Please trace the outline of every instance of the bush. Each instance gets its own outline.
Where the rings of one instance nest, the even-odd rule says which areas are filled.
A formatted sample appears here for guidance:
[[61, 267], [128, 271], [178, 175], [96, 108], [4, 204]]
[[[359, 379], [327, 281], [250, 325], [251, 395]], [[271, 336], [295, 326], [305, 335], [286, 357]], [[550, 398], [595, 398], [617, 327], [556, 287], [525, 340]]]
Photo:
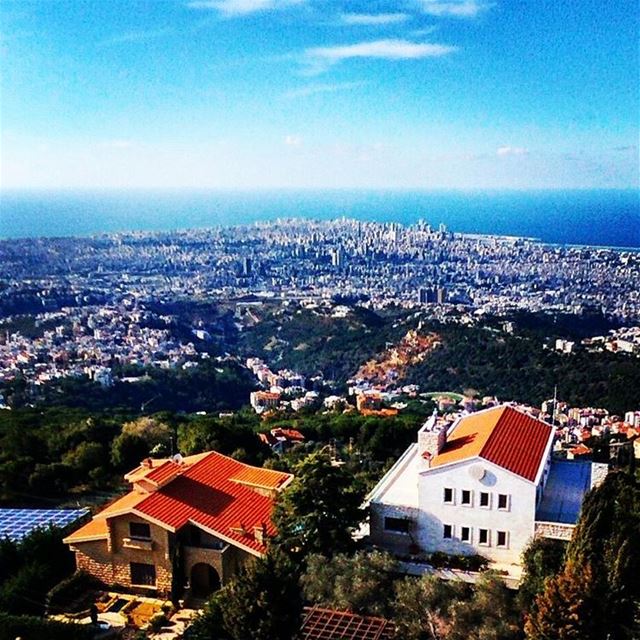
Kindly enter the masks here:
[[104, 586], [99, 580], [83, 571], [79, 571], [63, 580], [52, 588], [47, 595], [47, 613], [53, 613], [64, 612], [71, 613], [75, 613], [87, 608], [94, 601], [94, 592], [104, 587]]
[[90, 640], [92, 636], [92, 631], [84, 626], [67, 623], [56, 622], [32, 616], [18, 616], [0, 613], [0, 640], [15, 640], [18, 636], [24, 640]]
[[162, 627], [166, 625], [169, 621], [167, 617], [164, 613], [156, 613], [151, 619], [149, 623], [150, 629], [155, 632], [159, 631]]

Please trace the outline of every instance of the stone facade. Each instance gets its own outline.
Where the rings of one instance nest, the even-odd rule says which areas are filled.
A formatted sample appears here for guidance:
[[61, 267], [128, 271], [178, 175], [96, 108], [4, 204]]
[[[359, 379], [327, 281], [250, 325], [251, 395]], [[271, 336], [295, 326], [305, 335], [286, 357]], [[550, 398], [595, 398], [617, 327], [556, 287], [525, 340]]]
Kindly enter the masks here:
[[[173, 574], [173, 547], [179, 543], [182, 547], [182, 557], [183, 585], [187, 586], [194, 566], [202, 562], [210, 566], [217, 572], [222, 585], [226, 584], [239, 568], [251, 560], [254, 556], [201, 530], [197, 547], [187, 539], [134, 515], [128, 514], [109, 519], [109, 539], [84, 542], [76, 542], [71, 549], [75, 551], [77, 568], [87, 572], [109, 585], [119, 585], [130, 591], [168, 597], [171, 593]], [[131, 574], [131, 563], [154, 565], [156, 578], [154, 585], [134, 584]], [[130, 534], [130, 523], [148, 524], [150, 531], [150, 541], [133, 539]]]
[[539, 537], [563, 540], [568, 541], [571, 539], [575, 526], [570, 524], [553, 523], [549, 522], [536, 522], [535, 527], [535, 536]]

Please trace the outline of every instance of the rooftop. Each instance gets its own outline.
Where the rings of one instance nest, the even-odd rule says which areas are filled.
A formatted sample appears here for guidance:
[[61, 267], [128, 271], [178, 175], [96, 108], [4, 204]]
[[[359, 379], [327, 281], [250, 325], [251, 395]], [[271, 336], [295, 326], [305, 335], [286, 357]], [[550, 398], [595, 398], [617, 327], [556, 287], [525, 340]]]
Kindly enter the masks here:
[[[270, 519], [274, 499], [257, 491], [252, 487], [275, 490], [284, 488], [292, 478], [290, 474], [250, 466], [216, 452], [198, 456], [193, 464], [189, 464], [190, 458], [186, 458], [180, 472], [155, 490], [146, 493], [135, 490], [121, 497], [95, 516], [93, 520], [66, 538], [65, 542], [71, 544], [107, 537], [107, 520], [118, 515], [132, 513], [156, 523], [171, 531], [177, 531], [190, 522], [256, 554], [265, 553], [265, 543], [255, 535], [254, 528], [265, 525], [267, 535], [275, 535], [275, 530]], [[164, 469], [169, 470], [166, 463], [153, 467], [152, 474], [164, 475]], [[141, 474], [134, 472], [127, 477], [140, 481]]]
[[433, 459], [431, 467], [437, 467], [475, 457], [481, 457], [530, 481], [535, 481], [545, 450], [554, 433], [553, 427], [512, 407], [503, 405], [463, 417], [455, 424], [442, 449]]

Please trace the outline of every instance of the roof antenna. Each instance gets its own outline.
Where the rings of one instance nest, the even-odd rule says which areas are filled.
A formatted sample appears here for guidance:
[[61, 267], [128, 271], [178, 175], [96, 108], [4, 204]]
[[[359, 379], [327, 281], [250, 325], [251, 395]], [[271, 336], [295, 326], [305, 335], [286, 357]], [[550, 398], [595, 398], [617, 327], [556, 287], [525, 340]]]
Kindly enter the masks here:
[[556, 427], [555, 426], [556, 419], [557, 415], [557, 385], [555, 385], [554, 388], [553, 407], [552, 422], [552, 426]]

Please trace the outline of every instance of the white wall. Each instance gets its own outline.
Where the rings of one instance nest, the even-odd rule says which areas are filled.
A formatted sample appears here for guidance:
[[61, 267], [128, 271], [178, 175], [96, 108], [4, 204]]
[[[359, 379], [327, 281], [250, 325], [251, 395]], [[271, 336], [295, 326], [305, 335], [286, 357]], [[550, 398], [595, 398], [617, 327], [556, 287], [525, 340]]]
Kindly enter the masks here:
[[[519, 563], [521, 554], [534, 535], [536, 490], [534, 484], [481, 458], [475, 458], [452, 465], [432, 468], [421, 473], [418, 486], [420, 515], [416, 533], [417, 543], [426, 552], [440, 551], [452, 554], [480, 554], [494, 561], [504, 563]], [[444, 487], [454, 488], [454, 504], [444, 504]], [[487, 529], [489, 533], [489, 546], [479, 545], [479, 529]], [[503, 548], [497, 546], [497, 531], [507, 531], [507, 546]], [[471, 543], [460, 541], [462, 526], [471, 527]], [[498, 494], [506, 494], [508, 498], [508, 510], [498, 510]], [[480, 505], [480, 492], [490, 493], [490, 507], [481, 509]], [[471, 491], [472, 505], [464, 507], [461, 503], [463, 489]], [[444, 524], [453, 525], [453, 539], [443, 539]], [[470, 469], [480, 467], [485, 470], [484, 476], [480, 481], [470, 473]]]

